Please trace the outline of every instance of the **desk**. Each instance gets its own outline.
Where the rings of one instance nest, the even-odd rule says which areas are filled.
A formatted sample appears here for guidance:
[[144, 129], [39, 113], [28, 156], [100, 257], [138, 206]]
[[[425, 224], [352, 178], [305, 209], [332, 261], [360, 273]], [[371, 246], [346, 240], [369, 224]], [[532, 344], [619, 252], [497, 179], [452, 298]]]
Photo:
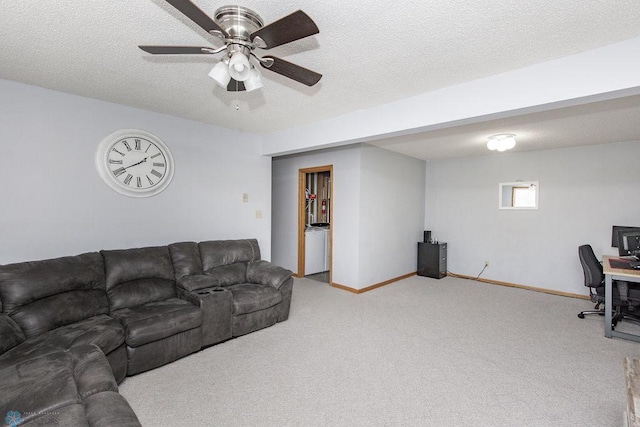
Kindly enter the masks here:
[[603, 256], [603, 272], [605, 276], [605, 338], [617, 337], [640, 342], [640, 336], [632, 334], [616, 331], [612, 329], [612, 280], [620, 280], [632, 282], [640, 282], [640, 270], [636, 270], [612, 268], [609, 261], [620, 257], [607, 256]]

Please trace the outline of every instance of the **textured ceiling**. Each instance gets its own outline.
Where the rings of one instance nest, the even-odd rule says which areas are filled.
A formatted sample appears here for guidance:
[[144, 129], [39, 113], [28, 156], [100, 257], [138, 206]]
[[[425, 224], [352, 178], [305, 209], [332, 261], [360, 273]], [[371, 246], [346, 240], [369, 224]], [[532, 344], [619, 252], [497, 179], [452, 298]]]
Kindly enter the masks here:
[[[224, 92], [207, 75], [218, 56], [153, 57], [137, 48], [138, 44], [219, 46], [219, 42], [163, 0], [61, 0], [45, 2], [38, 0], [2, 0], [0, 7], [0, 78], [164, 113], [248, 132], [268, 133], [330, 118], [476, 79], [640, 36], [640, 0], [522, 0], [467, 0], [430, 2], [407, 0], [392, 2], [374, 0], [345, 2], [303, 0], [282, 2], [247, 0], [240, 4], [258, 12], [267, 24], [298, 9], [304, 10], [319, 26], [320, 34], [273, 49], [267, 52], [323, 74], [320, 84], [310, 88], [263, 69], [264, 89], [249, 93]], [[411, 140], [429, 137], [425, 135], [378, 142], [381, 146], [424, 158], [447, 157], [445, 140], [459, 134], [473, 139], [474, 126], [431, 135], [442, 140], [445, 151], [433, 151], [429, 156], [412, 151]], [[550, 116], [529, 116], [557, 132], [551, 139], [567, 134], [567, 126], [580, 128], [581, 124], [561, 112], [558, 120]], [[204, 0], [192, 1], [211, 16], [218, 7], [228, 4]], [[629, 105], [615, 107], [628, 113]]]
[[403, 136], [372, 141], [371, 144], [407, 155], [427, 160], [432, 160], [465, 156], [474, 156], [492, 154], [486, 149], [487, 136], [502, 133], [511, 133], [517, 136], [516, 152], [532, 151], [576, 146], [628, 141], [640, 141], [640, 96], [635, 95], [622, 98], [518, 116]]

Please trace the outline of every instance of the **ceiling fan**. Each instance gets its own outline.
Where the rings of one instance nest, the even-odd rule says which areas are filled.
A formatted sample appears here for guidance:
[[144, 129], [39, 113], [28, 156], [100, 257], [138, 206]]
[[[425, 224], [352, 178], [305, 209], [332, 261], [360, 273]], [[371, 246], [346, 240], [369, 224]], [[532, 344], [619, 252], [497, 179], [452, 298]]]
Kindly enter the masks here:
[[140, 45], [139, 48], [151, 54], [215, 54], [226, 52], [223, 57], [214, 67], [208, 75], [219, 85], [229, 91], [250, 91], [262, 87], [260, 73], [249, 60], [252, 56], [262, 67], [308, 86], [313, 86], [321, 79], [322, 75], [313, 71], [271, 55], [259, 57], [254, 53], [254, 49], [269, 49], [319, 33], [319, 29], [310, 17], [300, 10], [265, 26], [262, 19], [256, 12], [241, 6], [224, 6], [217, 9], [212, 19], [189, 0], [165, 0], [170, 4], [210, 34], [224, 41], [224, 46], [218, 48], [191, 46], [158, 46]]

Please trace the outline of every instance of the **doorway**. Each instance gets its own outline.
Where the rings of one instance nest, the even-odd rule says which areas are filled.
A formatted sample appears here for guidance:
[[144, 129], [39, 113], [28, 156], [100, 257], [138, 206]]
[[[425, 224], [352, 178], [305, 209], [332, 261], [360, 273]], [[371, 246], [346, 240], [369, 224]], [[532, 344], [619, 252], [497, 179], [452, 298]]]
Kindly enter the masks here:
[[333, 165], [299, 169], [298, 220], [298, 277], [306, 277], [331, 284], [332, 246], [332, 234], [333, 204], [331, 199], [333, 192]]

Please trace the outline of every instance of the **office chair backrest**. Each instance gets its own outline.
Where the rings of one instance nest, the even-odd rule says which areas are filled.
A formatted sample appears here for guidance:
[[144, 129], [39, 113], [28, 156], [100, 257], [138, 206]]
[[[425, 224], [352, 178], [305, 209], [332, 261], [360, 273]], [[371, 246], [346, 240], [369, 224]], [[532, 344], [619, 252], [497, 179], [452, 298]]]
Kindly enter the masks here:
[[589, 245], [583, 245], [578, 248], [579, 257], [583, 268], [585, 282], [585, 286], [595, 288], [602, 286], [604, 279], [603, 270], [602, 266], [595, 255], [591, 246]]

